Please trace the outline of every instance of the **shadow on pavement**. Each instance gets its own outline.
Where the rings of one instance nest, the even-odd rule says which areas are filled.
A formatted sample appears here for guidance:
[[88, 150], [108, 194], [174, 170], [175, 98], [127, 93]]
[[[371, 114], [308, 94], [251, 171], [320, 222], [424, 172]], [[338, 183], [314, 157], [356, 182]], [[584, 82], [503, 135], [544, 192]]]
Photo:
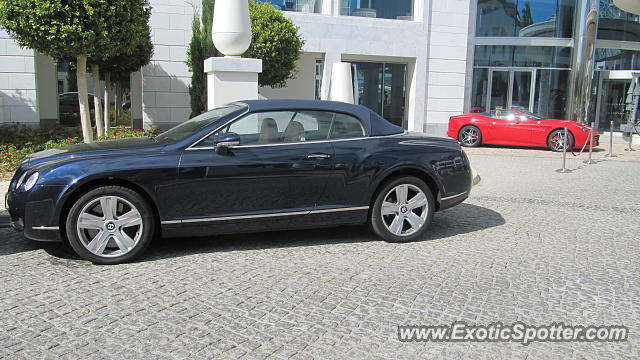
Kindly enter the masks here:
[[[364, 225], [314, 229], [214, 236], [215, 237], [161, 239], [153, 243], [147, 255], [142, 257], [140, 261], [156, 260], [202, 253], [287, 248], [302, 246], [316, 246], [383, 241]], [[453, 208], [435, 214], [429, 230], [422, 241], [437, 240], [503, 225], [505, 221], [502, 215], [493, 210], [475, 205], [463, 203]]]
[[[329, 228], [214, 236], [215, 237], [191, 238], [157, 239], [151, 245], [146, 255], [142, 256], [139, 261], [144, 262], [204, 253], [285, 248], [304, 246], [317, 246], [356, 243], [363, 243], [382, 240], [369, 230], [367, 226], [345, 226]], [[463, 203], [453, 208], [436, 213], [430, 228], [422, 241], [445, 239], [453, 236], [470, 233], [506, 224], [502, 215], [493, 210], [475, 205]], [[37, 250], [43, 250], [50, 255], [55, 263], [66, 264], [66, 260], [75, 260], [79, 259], [68, 247], [60, 243], [44, 243], [31, 241], [8, 229], [0, 229], [0, 236], [5, 241], [0, 241], [0, 257], [20, 253]]]

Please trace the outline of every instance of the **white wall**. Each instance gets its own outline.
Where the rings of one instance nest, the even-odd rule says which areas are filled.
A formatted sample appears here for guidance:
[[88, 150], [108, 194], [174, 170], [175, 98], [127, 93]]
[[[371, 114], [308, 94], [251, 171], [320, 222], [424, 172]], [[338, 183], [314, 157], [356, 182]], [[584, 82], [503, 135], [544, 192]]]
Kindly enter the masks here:
[[315, 88], [316, 60], [320, 60], [323, 58], [323, 54], [317, 53], [303, 53], [297, 63], [297, 73], [294, 79], [290, 79], [287, 83], [285, 88], [276, 89], [269, 87], [261, 87], [258, 92], [267, 99], [290, 99], [311, 100], [315, 99]]
[[[152, 123], [162, 128], [186, 121], [191, 113], [188, 87], [191, 81], [191, 75], [185, 62], [187, 58], [187, 48], [191, 38], [191, 30], [193, 15], [193, 10], [191, 2], [179, 0], [151, 0], [152, 12], [150, 22], [152, 30], [152, 40], [154, 44], [154, 54], [150, 64], [142, 68], [143, 114], [144, 127], [149, 127]], [[198, 0], [194, 4], [199, 4]]]
[[6, 32], [0, 29], [0, 123], [22, 123], [31, 126], [39, 126], [39, 119], [37, 105], [36, 85], [34, 52], [29, 49], [21, 49], [14, 40], [10, 38]]
[[[327, 100], [332, 65], [336, 62], [345, 61], [384, 61], [409, 64], [409, 87], [407, 105], [408, 130], [422, 131], [424, 122], [426, 86], [427, 46], [428, 26], [423, 22], [341, 16], [333, 16], [322, 14], [311, 14], [284, 12], [290, 18], [299, 26], [305, 41], [304, 52], [325, 53], [325, 65], [323, 73], [322, 98]], [[421, 0], [416, 0], [416, 19], [424, 18]]]
[[428, 134], [446, 136], [449, 117], [463, 113], [467, 64], [467, 48], [470, 0], [431, 0], [431, 24], [429, 34], [429, 48], [427, 84], [427, 103], [425, 115], [427, 119], [425, 130]]

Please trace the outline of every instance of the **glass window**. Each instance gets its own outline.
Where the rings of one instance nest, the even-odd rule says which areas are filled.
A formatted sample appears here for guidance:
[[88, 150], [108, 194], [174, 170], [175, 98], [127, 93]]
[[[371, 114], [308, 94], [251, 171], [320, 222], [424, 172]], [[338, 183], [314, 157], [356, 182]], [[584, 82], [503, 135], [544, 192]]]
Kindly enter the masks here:
[[290, 11], [310, 13], [322, 13], [322, 0], [256, 0], [259, 2], [267, 3], [271, 3], [273, 7], [279, 10], [286, 11]]
[[192, 134], [202, 129], [208, 125], [243, 108], [242, 106], [235, 105], [231, 105], [212, 110], [191, 119], [159, 135], [155, 138], [158, 142], [165, 143], [177, 141], [183, 139]]
[[330, 137], [332, 139], [343, 139], [365, 137], [365, 131], [363, 126], [361, 122], [356, 118], [348, 115], [342, 114], [336, 114]]
[[471, 107], [470, 111], [473, 113], [481, 113], [486, 111], [488, 84], [488, 76], [489, 70], [485, 68], [478, 68], [474, 70], [473, 77], [472, 94]]
[[315, 99], [317, 100], [321, 100], [321, 91], [323, 78], [324, 62], [323, 60], [316, 60], [315, 67]]
[[485, 45], [475, 46], [474, 66], [481, 66], [514, 67], [546, 67], [569, 68], [571, 61], [571, 48], [567, 47], [520, 46]]
[[476, 36], [501, 37], [545, 37], [568, 38], [572, 37], [576, 0], [478, 0], [476, 27]]
[[553, 70], [541, 69], [537, 70], [535, 86], [535, 91], [533, 113], [545, 118], [558, 119], [565, 119], [568, 91], [568, 86], [570, 79], [570, 70]]
[[600, 0], [600, 7], [598, 29], [598, 39], [608, 40], [631, 41], [640, 41], [640, 16], [625, 12], [617, 7], [612, 0]]
[[200, 142], [196, 147], [212, 147], [216, 137], [228, 133], [237, 133], [240, 138], [240, 145], [259, 145], [327, 140], [336, 113], [317, 111], [279, 111], [277, 112], [265, 112], [249, 114], [237, 120]]
[[346, 16], [353, 16], [379, 18], [403, 20], [413, 20], [413, 8], [412, 10], [413, 0], [341, 0], [340, 14]]
[[352, 68], [355, 103], [365, 106], [391, 122], [399, 126], [403, 126], [406, 111], [405, 107], [406, 101], [407, 64], [361, 62], [352, 62]]
[[613, 49], [598, 48], [596, 51], [596, 61], [595, 68], [601, 70], [640, 70], [640, 51]]

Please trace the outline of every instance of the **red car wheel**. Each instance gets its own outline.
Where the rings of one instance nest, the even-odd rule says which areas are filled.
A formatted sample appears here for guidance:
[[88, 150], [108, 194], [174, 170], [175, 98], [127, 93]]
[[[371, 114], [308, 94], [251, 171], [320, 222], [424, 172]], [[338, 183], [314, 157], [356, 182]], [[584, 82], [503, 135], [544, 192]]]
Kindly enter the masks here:
[[[548, 147], [553, 151], [559, 152], [563, 151], [564, 147], [564, 130], [558, 130], [560, 129], [552, 131], [548, 138]], [[574, 139], [573, 135], [569, 132], [567, 141], [568, 143], [567, 150], [570, 150], [574, 148]]]
[[480, 131], [477, 127], [470, 125], [466, 125], [460, 130], [458, 135], [458, 139], [462, 146], [469, 147], [476, 147], [480, 145], [482, 141], [482, 135]]

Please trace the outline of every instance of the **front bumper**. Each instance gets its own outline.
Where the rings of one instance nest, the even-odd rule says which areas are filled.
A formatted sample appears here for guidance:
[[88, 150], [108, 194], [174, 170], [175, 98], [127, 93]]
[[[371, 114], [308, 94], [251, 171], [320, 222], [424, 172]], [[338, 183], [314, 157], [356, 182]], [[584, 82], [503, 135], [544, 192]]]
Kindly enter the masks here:
[[26, 238], [38, 241], [46, 241], [50, 242], [61, 241], [59, 222], [59, 218], [57, 214], [56, 207], [65, 188], [64, 186], [46, 186], [40, 185], [28, 192], [23, 192], [14, 190], [10, 190], [5, 196], [5, 200], [10, 217], [12, 228], [17, 231], [22, 232]]

